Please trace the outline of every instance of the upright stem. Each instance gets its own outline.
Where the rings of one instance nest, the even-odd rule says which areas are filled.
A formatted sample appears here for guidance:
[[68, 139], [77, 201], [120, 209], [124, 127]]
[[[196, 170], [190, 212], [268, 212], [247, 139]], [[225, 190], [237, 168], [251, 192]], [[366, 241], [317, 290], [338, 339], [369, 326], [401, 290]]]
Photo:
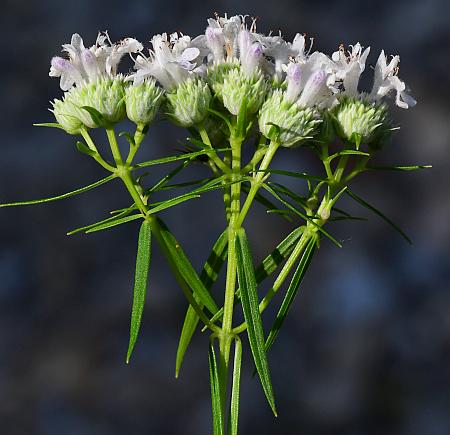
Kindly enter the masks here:
[[[220, 346], [219, 377], [221, 397], [222, 413], [225, 425], [227, 406], [227, 394], [229, 365], [230, 349], [233, 336], [232, 331], [233, 312], [237, 273], [237, 263], [235, 239], [236, 239], [236, 233], [239, 228], [239, 224], [238, 220], [240, 209], [240, 195], [241, 187], [239, 182], [231, 184], [230, 216], [228, 227], [228, 257], [224, 303], [224, 310], [222, 322], [222, 328], [219, 336]], [[242, 139], [238, 138], [232, 137], [230, 141], [232, 150], [232, 160], [231, 165], [233, 178], [240, 177], [241, 163], [241, 151]]]
[[265, 171], [268, 167], [274, 156], [279, 146], [278, 142], [271, 141], [265, 154], [258, 171], [253, 180], [248, 194], [245, 202], [240, 213], [238, 220], [238, 225], [240, 226], [244, 220], [256, 195], [258, 191], [261, 186], [263, 180], [266, 175]]

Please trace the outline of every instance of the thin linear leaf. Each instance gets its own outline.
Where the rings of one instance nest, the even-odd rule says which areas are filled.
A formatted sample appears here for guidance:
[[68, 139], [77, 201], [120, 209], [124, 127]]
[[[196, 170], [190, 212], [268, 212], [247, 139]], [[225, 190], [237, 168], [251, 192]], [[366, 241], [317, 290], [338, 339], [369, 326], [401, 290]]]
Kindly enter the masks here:
[[342, 156], [349, 155], [366, 156], [370, 156], [370, 154], [365, 152], [354, 150], [344, 150], [337, 153], [336, 153], [329, 157], [329, 161], [330, 161], [337, 157]]
[[151, 258], [151, 227], [149, 221], [144, 221], [140, 228], [138, 242], [138, 246], [136, 262], [135, 278], [133, 294], [133, 299], [131, 319], [129, 344], [127, 352], [126, 363], [129, 363], [139, 333], [147, 290], [148, 276]]
[[23, 201], [11, 203], [0, 204], [0, 208], [7, 207], [19, 206], [23, 206], [44, 203], [51, 202], [71, 197], [85, 192], [100, 186], [118, 177], [114, 174], [113, 174], [111, 175], [91, 184], [86, 186], [67, 193], [52, 197], [48, 198], [27, 201]]
[[312, 219], [299, 211], [294, 207], [287, 201], [280, 197], [271, 187], [266, 184], [263, 184], [263, 188], [264, 188], [274, 195], [277, 199], [285, 205], [296, 214], [303, 218], [305, 220], [313, 224], [318, 230], [320, 232], [328, 238], [337, 246], [342, 249], [342, 244], [340, 243], [332, 236]]
[[412, 245], [412, 241], [400, 227], [396, 224], [389, 218], [376, 208], [357, 195], [353, 192], [347, 189], [345, 193], [353, 199], [364, 207], [370, 210], [376, 214], [380, 217], [398, 232], [408, 243]]
[[300, 178], [309, 180], [318, 181], [322, 181], [326, 180], [325, 178], [321, 177], [308, 175], [304, 173], [290, 171], [284, 170], [280, 170], [268, 168], [269, 169], [259, 169], [255, 171], [258, 172], [264, 172], [282, 175], [288, 176], [296, 178]]
[[76, 143], [76, 147], [79, 152], [87, 155], [92, 157], [93, 156], [98, 154], [98, 153], [88, 147], [87, 145], [80, 141], [77, 141]]
[[111, 222], [117, 219], [119, 219], [130, 214], [135, 208], [133, 206], [123, 210], [119, 213], [115, 214], [115, 215], [97, 222], [88, 225], [72, 230], [66, 234], [69, 236], [82, 232], [84, 232], [99, 225], [103, 225], [103, 224]]
[[150, 166], [161, 164], [169, 163], [180, 160], [188, 159], [192, 159], [198, 156], [206, 154], [219, 152], [224, 151], [229, 151], [231, 148], [225, 148], [221, 149], [210, 149], [181, 154], [176, 156], [171, 156], [159, 159], [143, 162], [135, 165], [130, 169], [134, 170]]
[[154, 214], [161, 211], [179, 204], [186, 201], [197, 198], [201, 197], [200, 196], [199, 194], [194, 195], [192, 194], [189, 194], [178, 197], [165, 201], [161, 204], [149, 209], [148, 212], [150, 214]]
[[[257, 192], [254, 199], [262, 205], [267, 208], [267, 211], [270, 212], [274, 210], [277, 210], [277, 208], [271, 201], [266, 198], [259, 192]], [[250, 188], [248, 184], [242, 183], [241, 188], [244, 192], [248, 194]], [[293, 219], [288, 216], [283, 216], [285, 219], [291, 222], [292, 220]]]
[[146, 190], [146, 193], [149, 194], [160, 190], [176, 175], [188, 165], [192, 161], [191, 159], [187, 159], [182, 163], [175, 168], [168, 174], [163, 177], [154, 185], [150, 188]]
[[217, 360], [216, 358], [213, 341], [210, 341], [208, 355], [210, 376], [211, 396], [212, 405], [213, 425], [213, 435], [224, 435], [223, 426], [223, 421], [221, 401], [220, 385], [219, 381]]
[[134, 147], [136, 146], [134, 138], [130, 133], [126, 131], [123, 131], [118, 134], [119, 137], [125, 137], [130, 146]]
[[274, 396], [271, 381], [264, 341], [264, 335], [261, 316], [259, 310], [259, 306], [257, 290], [257, 285], [252, 260], [245, 231], [242, 227], [237, 232], [236, 242], [237, 265], [238, 280], [241, 291], [241, 299], [245, 320], [247, 324], [247, 332], [252, 353], [256, 368], [265, 394], [269, 404], [275, 416], [277, 415]]
[[161, 227], [161, 232], [164, 242], [168, 249], [168, 253], [172, 259], [173, 266], [176, 267], [181, 276], [197, 297], [200, 302], [214, 315], [218, 310], [216, 303], [200, 279], [189, 260], [173, 235], [159, 218], [158, 221]]
[[298, 291], [300, 285], [312, 259], [316, 245], [316, 241], [314, 237], [308, 244], [299, 262], [299, 264], [293, 276], [281, 306], [278, 312], [274, 323], [270, 331], [267, 339], [265, 345], [266, 352], [270, 349], [274, 342], [288, 313]]
[[135, 214], [131, 216], [127, 216], [122, 218], [113, 220], [114, 221], [107, 222], [86, 230], [86, 233], [92, 233], [105, 230], [113, 227], [127, 223], [134, 220], [141, 219], [143, 218], [143, 216], [140, 212], [139, 214]]
[[[200, 279], [209, 292], [216, 281], [219, 273], [223, 265], [227, 255], [228, 237], [228, 232], [226, 229], [216, 241], [200, 275]], [[180, 336], [176, 357], [176, 377], [178, 378], [185, 354], [190, 342], [199, 322], [199, 318], [194, 309], [189, 305], [186, 313], [185, 318]], [[194, 295], [200, 307], [203, 308], [203, 304]]]
[[231, 403], [229, 419], [229, 425], [228, 429], [229, 435], [238, 435], [238, 421], [239, 413], [240, 391], [241, 364], [242, 358], [242, 344], [240, 339], [237, 336], [235, 339], [235, 351], [234, 356], [233, 375], [232, 384], [231, 399]]
[[411, 166], [367, 166], [366, 169], [371, 170], [375, 170], [394, 171], [413, 171], [423, 169], [428, 169], [432, 168], [432, 165], [413, 165]]
[[43, 127], [56, 128], [64, 130], [64, 128], [58, 123], [54, 123], [51, 122], [47, 123], [36, 123], [32, 125], [38, 127]]

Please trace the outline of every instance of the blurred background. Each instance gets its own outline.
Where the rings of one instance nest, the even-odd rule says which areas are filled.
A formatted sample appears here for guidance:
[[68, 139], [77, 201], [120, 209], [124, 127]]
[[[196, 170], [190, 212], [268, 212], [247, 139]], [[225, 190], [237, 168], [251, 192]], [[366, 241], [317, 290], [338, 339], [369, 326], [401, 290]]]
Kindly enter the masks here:
[[[257, 380], [251, 378], [252, 367], [247, 350], [242, 386], [241, 434], [326, 435], [448, 435], [450, 431], [450, 207], [449, 195], [450, 135], [450, 2], [443, 0], [361, 1], [219, 1], [111, 0], [107, 1], [3, 0], [0, 21], [1, 166], [0, 202], [49, 196], [83, 186], [104, 176], [103, 169], [74, 149], [75, 139], [57, 130], [32, 127], [33, 122], [52, 121], [48, 101], [62, 95], [57, 80], [48, 77], [49, 60], [78, 31], [91, 46], [99, 30], [109, 29], [113, 41], [131, 35], [146, 43], [154, 33], [180, 31], [193, 36], [204, 31], [206, 20], [213, 12], [259, 16], [259, 31], [280, 30], [290, 40], [298, 31], [315, 38], [314, 48], [331, 53], [340, 43], [372, 45], [369, 63], [374, 64], [380, 50], [401, 55], [401, 75], [420, 104], [412, 110], [393, 109], [394, 121], [403, 127], [376, 160], [379, 165], [430, 163], [434, 169], [410, 173], [369, 173], [357, 179], [352, 187], [401, 225], [415, 242], [411, 247], [380, 219], [347, 202], [342, 203], [359, 216], [370, 217], [370, 222], [339, 223], [330, 228], [345, 245], [340, 250], [325, 239], [304, 281], [303, 288], [269, 357], [280, 416], [273, 419]], [[7, 435], [211, 434], [206, 337], [196, 334], [179, 380], [174, 379], [175, 352], [186, 304], [158, 249], [153, 256], [149, 297], [140, 337], [130, 366], [125, 364], [138, 226], [134, 223], [94, 235], [66, 237], [65, 232], [104, 217], [111, 210], [129, 204], [125, 189], [115, 182], [81, 196], [48, 205], [0, 210], [0, 433]], [[163, 214], [198, 269], [225, 223], [220, 213], [220, 195], [212, 193]], [[289, 231], [290, 225], [256, 205], [246, 224], [258, 261]], [[163, 122], [154, 126], [139, 158], [149, 159], [174, 153], [185, 133]], [[297, 170], [315, 170], [314, 159], [307, 150], [281, 151], [273, 166]], [[206, 169], [196, 165], [190, 175], [206, 174]], [[153, 170], [148, 180], [156, 180], [161, 170]], [[294, 189], [302, 186], [289, 181]]]

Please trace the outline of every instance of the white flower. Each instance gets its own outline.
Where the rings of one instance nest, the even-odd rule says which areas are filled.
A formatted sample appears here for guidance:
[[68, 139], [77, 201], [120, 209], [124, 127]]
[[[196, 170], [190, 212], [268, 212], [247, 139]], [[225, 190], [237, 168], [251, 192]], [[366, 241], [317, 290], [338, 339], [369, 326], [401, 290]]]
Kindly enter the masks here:
[[351, 46], [351, 51], [347, 53], [342, 45], [337, 52], [332, 53], [332, 59], [335, 65], [336, 69], [334, 74], [337, 80], [342, 81], [345, 90], [345, 94], [350, 97], [358, 96], [358, 85], [360, 77], [365, 68], [366, 60], [370, 51], [370, 47], [367, 47], [363, 52], [363, 47], [358, 43]]
[[152, 76], [157, 79], [164, 88], [168, 90], [173, 89], [176, 85], [185, 81], [200, 65], [197, 64], [197, 60], [200, 56], [201, 52], [199, 48], [192, 46], [190, 37], [174, 33], [169, 36], [165, 33], [154, 36], [151, 41], [152, 45], [152, 49], [148, 58], [140, 54], [136, 60], [135, 67], [138, 71], [127, 79], [134, 80], [134, 84], [141, 84], [145, 78]]
[[406, 84], [397, 77], [398, 72], [399, 56], [393, 56], [390, 62], [387, 64], [387, 58], [383, 49], [379, 56], [375, 69], [373, 87], [369, 97], [372, 101], [378, 101], [392, 91], [395, 91], [396, 95], [396, 105], [406, 109], [415, 105], [417, 101], [405, 92]]
[[117, 67], [124, 54], [131, 53], [135, 53], [141, 51], [143, 47], [138, 41], [132, 38], [127, 38], [115, 44], [111, 43], [106, 32], [99, 34], [95, 45], [89, 48], [85, 48], [83, 40], [79, 34], [72, 35], [71, 44], [63, 44], [63, 49], [69, 56], [68, 60], [57, 56], [52, 59], [49, 75], [53, 77], [61, 77], [60, 86], [62, 90], [67, 91], [74, 85], [80, 86], [84, 83], [92, 82], [101, 77], [114, 77], [117, 73]]

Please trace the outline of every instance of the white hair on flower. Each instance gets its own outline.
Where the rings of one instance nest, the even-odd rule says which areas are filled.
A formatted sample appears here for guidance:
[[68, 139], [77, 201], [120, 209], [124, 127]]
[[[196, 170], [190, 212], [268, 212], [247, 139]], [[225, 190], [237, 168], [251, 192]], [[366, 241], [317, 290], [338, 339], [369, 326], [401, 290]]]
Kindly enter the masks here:
[[135, 53], [140, 52], [143, 48], [142, 44], [133, 38], [126, 38], [114, 44], [110, 40], [106, 31], [98, 34], [96, 44], [89, 48], [85, 48], [83, 40], [79, 34], [72, 34], [71, 43], [62, 45], [63, 51], [68, 54], [69, 59], [57, 56], [52, 58], [49, 75], [53, 77], [61, 77], [60, 86], [62, 90], [66, 91], [70, 89], [73, 85], [80, 86], [84, 83], [93, 81], [100, 77], [107, 76], [115, 76], [117, 73], [117, 68], [120, 61], [125, 54]]

